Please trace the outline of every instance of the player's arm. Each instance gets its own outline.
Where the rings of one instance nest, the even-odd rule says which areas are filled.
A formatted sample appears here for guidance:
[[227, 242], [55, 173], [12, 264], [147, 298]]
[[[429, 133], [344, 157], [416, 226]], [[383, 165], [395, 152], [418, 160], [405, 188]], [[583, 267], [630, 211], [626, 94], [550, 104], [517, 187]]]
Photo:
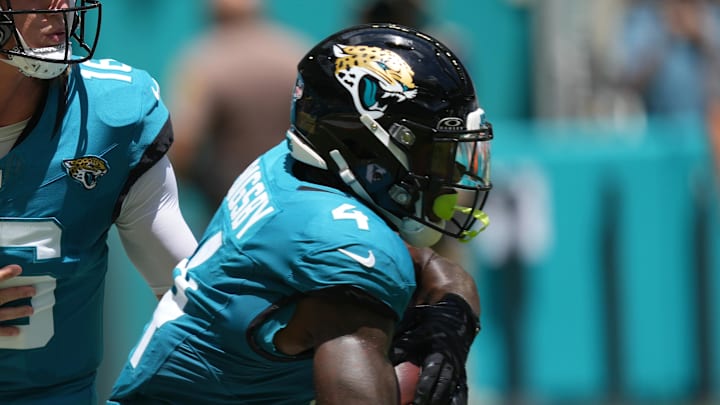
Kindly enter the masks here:
[[480, 302], [474, 279], [461, 266], [427, 248], [423, 249], [408, 247], [414, 262], [418, 287], [413, 302], [404, 315], [394, 339], [391, 356], [394, 364], [409, 361], [423, 368], [416, 389], [414, 404], [467, 404], [467, 386], [465, 365], [470, 347], [479, 329]]
[[[8, 306], [6, 308], [5, 304], [34, 296], [36, 292], [34, 286], [18, 286], [14, 287], [0, 288], [0, 321], [5, 321], [27, 317], [33, 314], [33, 309], [31, 305]], [[12, 264], [0, 267], [0, 283], [20, 275], [22, 270], [20, 266], [15, 264]], [[0, 326], [0, 336], [14, 336], [19, 333], [19, 329], [14, 326]]]
[[468, 273], [457, 263], [437, 253], [430, 248], [419, 248], [408, 246], [414, 264], [417, 283], [417, 288], [414, 298], [414, 305], [427, 304], [434, 304], [440, 301], [445, 295], [450, 293], [458, 295], [466, 301], [475, 315], [479, 316], [481, 311], [479, 294], [473, 277]]
[[148, 169], [131, 187], [124, 201], [116, 224], [121, 241], [129, 258], [145, 279], [158, 298], [172, 285], [171, 272], [177, 263], [192, 253], [197, 245], [197, 241], [186, 223], [179, 207], [177, 185], [172, 166], [166, 155]]
[[398, 400], [397, 381], [393, 367], [387, 355], [390, 346], [394, 322], [391, 315], [375, 309], [365, 301], [359, 300], [355, 297], [334, 294], [319, 296], [309, 296], [302, 299], [288, 326], [276, 336], [275, 343], [280, 350], [289, 354], [297, 354], [307, 350], [314, 350], [314, 382], [316, 393], [316, 405], [338, 404], [348, 405], [357, 404], [396, 404]]

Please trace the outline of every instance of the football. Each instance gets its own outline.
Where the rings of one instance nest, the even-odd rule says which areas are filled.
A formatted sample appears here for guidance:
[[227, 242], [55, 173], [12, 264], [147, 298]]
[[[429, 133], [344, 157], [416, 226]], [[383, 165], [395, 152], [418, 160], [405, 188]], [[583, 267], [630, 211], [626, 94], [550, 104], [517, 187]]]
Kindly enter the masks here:
[[412, 403], [416, 387], [420, 377], [421, 367], [411, 362], [407, 361], [395, 366], [395, 372], [397, 377], [400, 394], [400, 405], [408, 405]]

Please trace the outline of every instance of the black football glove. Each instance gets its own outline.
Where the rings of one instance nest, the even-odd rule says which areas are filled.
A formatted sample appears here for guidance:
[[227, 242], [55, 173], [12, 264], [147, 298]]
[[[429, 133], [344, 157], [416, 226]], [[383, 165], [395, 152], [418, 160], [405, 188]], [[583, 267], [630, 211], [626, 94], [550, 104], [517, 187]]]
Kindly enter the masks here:
[[437, 304], [416, 306], [407, 309], [393, 340], [390, 356], [394, 365], [407, 361], [423, 367], [416, 389], [413, 405], [465, 405], [468, 401], [468, 391], [465, 365], [470, 347], [480, 329], [479, 320], [466, 301], [456, 294], [446, 294]]

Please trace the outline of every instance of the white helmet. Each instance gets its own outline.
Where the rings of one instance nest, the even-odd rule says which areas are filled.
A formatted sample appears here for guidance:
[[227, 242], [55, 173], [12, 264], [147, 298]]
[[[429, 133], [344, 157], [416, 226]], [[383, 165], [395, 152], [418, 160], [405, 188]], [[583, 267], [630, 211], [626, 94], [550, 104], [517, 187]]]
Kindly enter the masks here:
[[[42, 79], [51, 79], [63, 73], [69, 65], [83, 62], [91, 58], [96, 48], [99, 35], [101, 15], [101, 5], [99, 0], [75, 0], [74, 6], [62, 9], [49, 9], [41, 10], [19, 9], [13, 8], [11, 0], [0, 1], [0, 54], [6, 55], [7, 59], [0, 59], [4, 62], [16, 67], [26, 76]], [[31, 14], [60, 14], [67, 32], [65, 41], [54, 46], [38, 48], [31, 48], [16, 26], [15, 21], [18, 16]], [[95, 21], [95, 30], [91, 32], [86, 29], [87, 20]], [[9, 49], [5, 47], [11, 38], [15, 38], [15, 45]], [[80, 52], [79, 56], [73, 56], [73, 45]]]

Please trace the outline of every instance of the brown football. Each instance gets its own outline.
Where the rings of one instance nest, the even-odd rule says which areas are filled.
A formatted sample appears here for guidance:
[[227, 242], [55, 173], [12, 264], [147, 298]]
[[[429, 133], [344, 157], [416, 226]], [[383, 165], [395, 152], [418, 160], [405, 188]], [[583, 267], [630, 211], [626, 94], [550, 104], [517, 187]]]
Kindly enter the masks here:
[[400, 405], [408, 405], [412, 403], [419, 378], [420, 377], [421, 367], [411, 362], [407, 361], [399, 364], [395, 366], [395, 372], [397, 376], [400, 395]]

